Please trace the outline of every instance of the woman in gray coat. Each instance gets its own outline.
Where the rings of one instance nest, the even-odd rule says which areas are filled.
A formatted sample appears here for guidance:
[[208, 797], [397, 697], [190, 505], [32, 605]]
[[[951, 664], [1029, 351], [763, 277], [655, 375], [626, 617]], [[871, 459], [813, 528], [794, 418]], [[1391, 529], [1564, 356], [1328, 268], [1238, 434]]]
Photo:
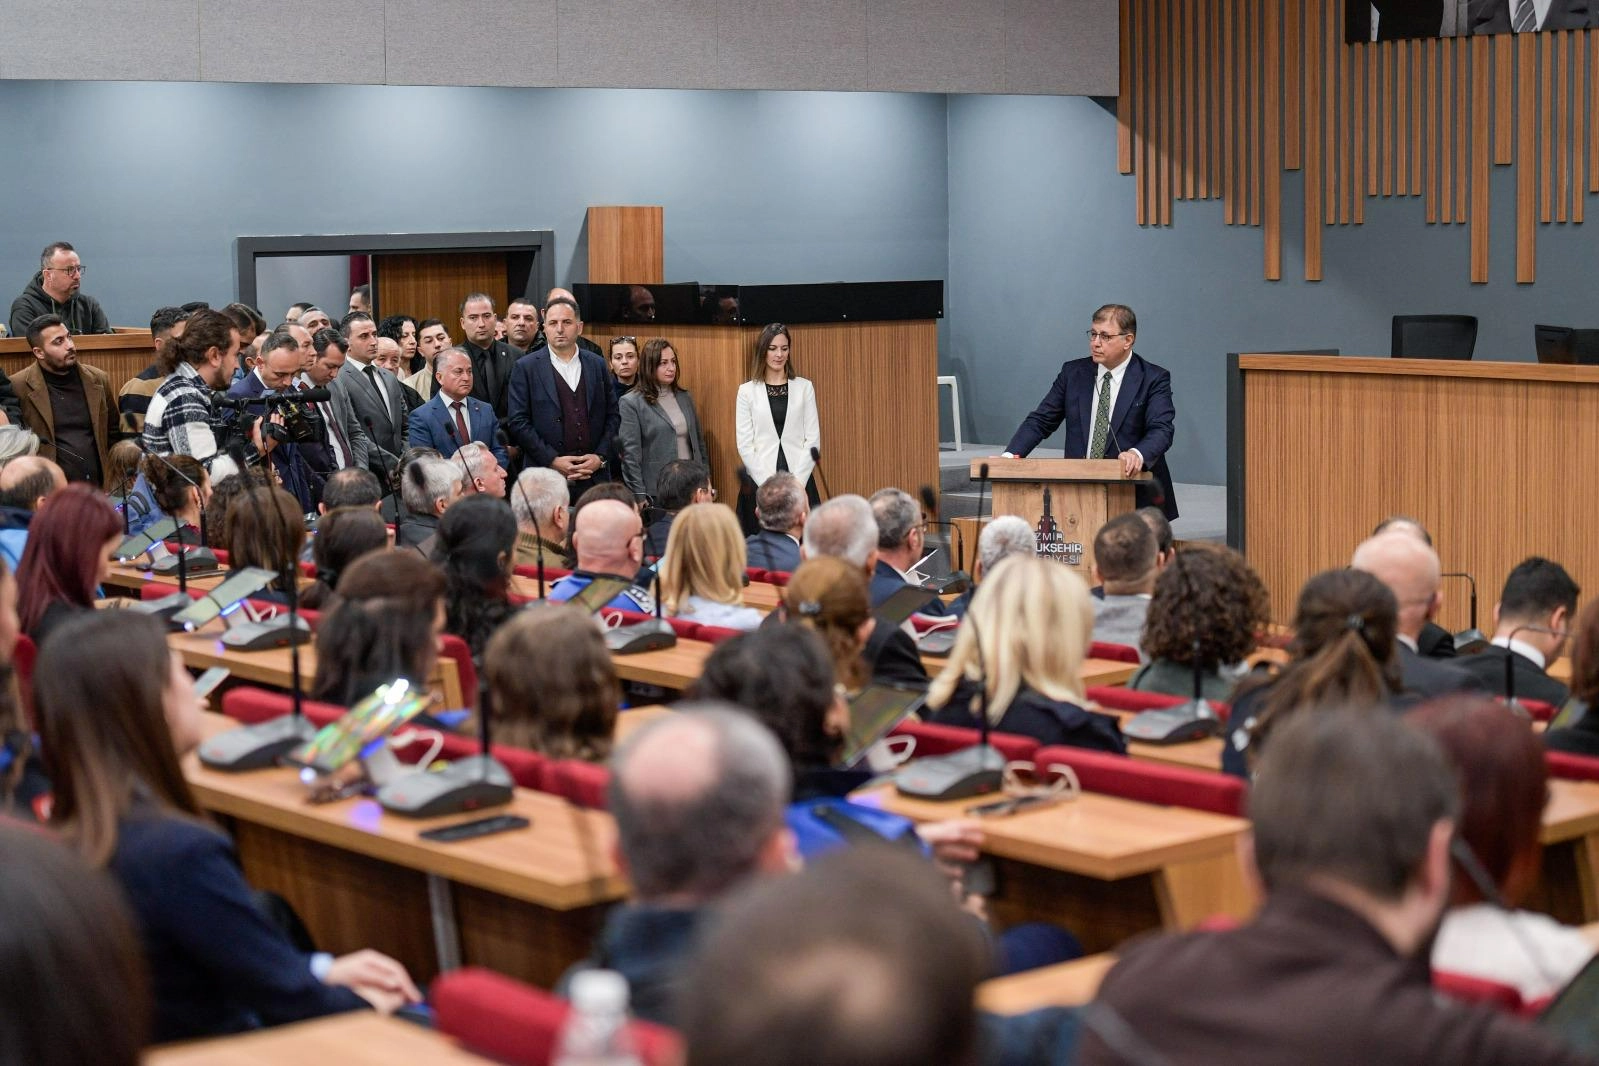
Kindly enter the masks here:
[[677, 354], [668, 340], [656, 337], [645, 344], [634, 388], [620, 399], [620, 435], [623, 453], [622, 474], [628, 489], [654, 498], [661, 469], [673, 460], [690, 459], [708, 465], [706, 446], [691, 395], [680, 387], [680, 367]]

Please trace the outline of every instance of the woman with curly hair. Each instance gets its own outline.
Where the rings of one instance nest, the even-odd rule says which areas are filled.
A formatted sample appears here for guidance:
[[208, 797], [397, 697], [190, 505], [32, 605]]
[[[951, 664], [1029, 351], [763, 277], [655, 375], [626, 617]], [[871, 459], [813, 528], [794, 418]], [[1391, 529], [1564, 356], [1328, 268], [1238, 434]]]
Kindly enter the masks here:
[[1225, 547], [1199, 544], [1183, 547], [1180, 558], [1165, 568], [1157, 578], [1140, 645], [1150, 659], [1126, 682], [1129, 689], [1191, 698], [1196, 661], [1202, 674], [1202, 697], [1223, 702], [1231, 698], [1242, 661], [1256, 647], [1256, 634], [1269, 620], [1269, 598], [1262, 580], [1239, 554]]
[[497, 742], [532, 750], [551, 758], [573, 758], [602, 764], [609, 756], [621, 696], [620, 683], [601, 634], [585, 614], [573, 605], [550, 604], [519, 612], [493, 634], [484, 656], [484, 669]]

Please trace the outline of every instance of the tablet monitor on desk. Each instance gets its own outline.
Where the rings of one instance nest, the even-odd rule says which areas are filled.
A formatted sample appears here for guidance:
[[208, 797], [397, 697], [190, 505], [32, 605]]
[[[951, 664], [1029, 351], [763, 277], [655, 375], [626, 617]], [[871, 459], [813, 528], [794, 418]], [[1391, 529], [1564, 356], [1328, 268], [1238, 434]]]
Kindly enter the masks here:
[[850, 722], [846, 731], [844, 751], [837, 765], [846, 767], [853, 766], [871, 746], [884, 738], [892, 729], [923, 707], [926, 701], [926, 691], [912, 686], [871, 684], [852, 697], [849, 704]]
[[895, 626], [901, 625], [915, 613], [937, 598], [933, 593], [918, 587], [908, 585], [893, 593], [872, 612], [875, 616]]
[[288, 761], [324, 776], [334, 773], [356, 759], [363, 757], [371, 746], [417, 715], [428, 705], [430, 698], [426, 690], [412, 690], [408, 681], [402, 678], [381, 687], [373, 694], [358, 702], [344, 715], [320, 730], [311, 739], [288, 756]]
[[196, 601], [173, 616], [173, 623], [187, 630], [197, 629], [219, 616], [227, 613], [248, 597], [270, 585], [279, 575], [265, 568], [245, 567], [227, 578]]

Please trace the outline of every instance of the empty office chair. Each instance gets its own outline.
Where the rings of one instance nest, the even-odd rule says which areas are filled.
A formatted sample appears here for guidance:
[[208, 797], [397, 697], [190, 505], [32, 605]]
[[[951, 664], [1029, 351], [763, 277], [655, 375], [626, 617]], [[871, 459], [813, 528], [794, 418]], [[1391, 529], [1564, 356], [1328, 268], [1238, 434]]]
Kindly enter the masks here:
[[1472, 358], [1479, 323], [1475, 316], [1457, 315], [1397, 315], [1392, 318], [1391, 355], [1396, 358], [1445, 359], [1468, 360]]

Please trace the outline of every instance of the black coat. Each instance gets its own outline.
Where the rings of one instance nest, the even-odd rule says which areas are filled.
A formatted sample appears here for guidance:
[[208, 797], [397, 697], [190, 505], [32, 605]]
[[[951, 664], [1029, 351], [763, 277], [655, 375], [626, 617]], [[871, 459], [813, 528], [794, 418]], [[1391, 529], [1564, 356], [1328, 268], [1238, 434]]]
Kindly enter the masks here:
[[1512, 658], [1514, 695], [1519, 698], [1534, 699], [1559, 707], [1570, 697], [1567, 686], [1552, 678], [1531, 659], [1498, 646], [1491, 646], [1480, 653], [1460, 659], [1459, 664], [1476, 678], [1489, 694], [1506, 697], [1506, 658]]

